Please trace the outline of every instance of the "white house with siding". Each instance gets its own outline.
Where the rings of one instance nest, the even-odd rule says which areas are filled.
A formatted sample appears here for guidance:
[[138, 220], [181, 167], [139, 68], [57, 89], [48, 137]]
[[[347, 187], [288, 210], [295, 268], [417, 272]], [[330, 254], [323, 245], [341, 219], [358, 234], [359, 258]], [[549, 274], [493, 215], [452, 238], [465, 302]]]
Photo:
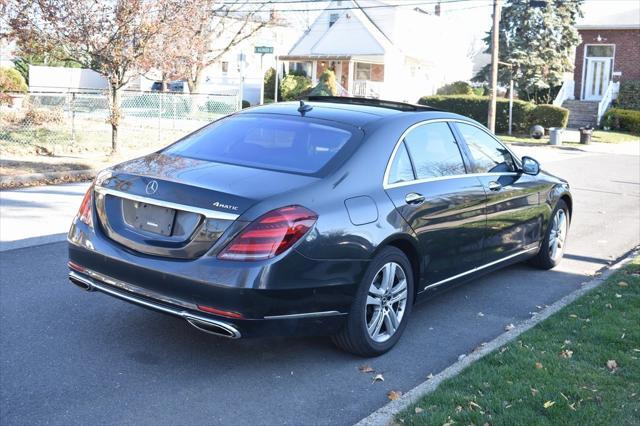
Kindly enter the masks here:
[[349, 95], [415, 102], [423, 95], [433, 94], [437, 88], [450, 81], [471, 79], [472, 62], [467, 53], [468, 47], [462, 37], [457, 37], [454, 23], [448, 17], [440, 15], [439, 8], [428, 11], [411, 7], [397, 7], [398, 2], [388, 3], [382, 0], [333, 0], [319, 16], [286, 55], [279, 56], [287, 71], [299, 71], [309, 76], [314, 84], [326, 69], [334, 70], [338, 82]]

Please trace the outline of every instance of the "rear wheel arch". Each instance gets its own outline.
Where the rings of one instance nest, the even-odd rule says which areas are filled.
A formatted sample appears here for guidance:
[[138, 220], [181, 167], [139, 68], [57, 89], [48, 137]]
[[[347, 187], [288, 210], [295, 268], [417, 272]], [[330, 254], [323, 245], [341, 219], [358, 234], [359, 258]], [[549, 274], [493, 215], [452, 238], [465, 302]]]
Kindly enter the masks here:
[[[390, 246], [394, 247], [402, 251], [408, 259], [413, 270], [414, 292], [414, 297], [417, 292], [419, 287], [420, 289], [421, 266], [419, 251], [415, 242], [412, 242], [408, 237], [396, 236], [387, 240], [379, 246], [373, 256], [374, 256], [385, 247]], [[415, 302], [415, 296], [414, 298], [414, 304]]]

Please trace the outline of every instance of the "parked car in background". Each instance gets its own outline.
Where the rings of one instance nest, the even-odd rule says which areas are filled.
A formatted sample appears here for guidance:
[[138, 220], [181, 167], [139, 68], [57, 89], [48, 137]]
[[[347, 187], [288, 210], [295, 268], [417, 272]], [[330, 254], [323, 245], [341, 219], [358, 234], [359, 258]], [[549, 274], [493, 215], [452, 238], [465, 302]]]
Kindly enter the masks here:
[[183, 81], [175, 81], [166, 83], [166, 87], [163, 91], [163, 82], [157, 81], [152, 83], [151, 87], [151, 91], [156, 92], [160, 92], [164, 91], [168, 92], [187, 93], [188, 91], [188, 85]]
[[331, 335], [338, 347], [363, 356], [380, 355], [395, 345], [405, 328], [415, 302], [423, 300], [448, 287], [525, 259], [549, 270], [561, 261], [572, 211], [572, 199], [567, 182], [540, 170], [538, 162], [529, 157], [518, 158], [483, 126], [468, 118], [422, 106], [368, 99], [326, 97], [299, 103], [283, 103], [247, 109], [219, 120], [157, 152], [102, 171], [86, 194], [68, 235], [70, 280], [84, 289], [101, 291], [132, 303], [181, 317], [200, 330], [231, 338], [272, 335]]

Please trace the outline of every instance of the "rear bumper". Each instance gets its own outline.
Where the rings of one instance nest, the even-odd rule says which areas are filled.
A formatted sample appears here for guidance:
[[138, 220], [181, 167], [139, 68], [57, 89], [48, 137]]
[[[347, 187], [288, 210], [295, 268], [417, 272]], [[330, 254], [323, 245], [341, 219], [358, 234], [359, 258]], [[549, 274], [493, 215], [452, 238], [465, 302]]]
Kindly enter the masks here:
[[206, 314], [197, 310], [197, 305], [190, 306], [187, 302], [169, 299], [165, 297], [140, 288], [86, 269], [81, 272], [72, 267], [69, 273], [69, 278], [72, 283], [81, 288], [88, 291], [97, 291], [142, 307], [181, 318], [197, 329], [204, 332], [227, 338], [236, 339], [243, 337], [328, 335], [335, 334], [343, 325], [346, 314], [338, 311], [312, 312], [270, 317], [259, 320], [253, 319], [234, 319], [213, 315]]
[[[141, 254], [128, 249], [109, 239], [101, 232], [76, 221], [69, 234], [69, 246], [70, 278], [73, 283], [87, 289], [96, 290], [138, 305], [182, 318], [199, 328], [205, 323], [212, 328], [221, 327], [224, 331], [219, 334], [234, 338], [256, 336], [329, 335], [339, 331], [350, 309], [357, 287], [368, 265], [368, 261], [334, 260], [312, 260], [293, 250], [277, 258], [264, 262], [242, 262], [222, 261], [207, 255], [191, 260], [179, 260]], [[229, 317], [223, 313], [238, 313], [239, 317]], [[213, 308], [213, 312], [202, 310], [198, 306]]]

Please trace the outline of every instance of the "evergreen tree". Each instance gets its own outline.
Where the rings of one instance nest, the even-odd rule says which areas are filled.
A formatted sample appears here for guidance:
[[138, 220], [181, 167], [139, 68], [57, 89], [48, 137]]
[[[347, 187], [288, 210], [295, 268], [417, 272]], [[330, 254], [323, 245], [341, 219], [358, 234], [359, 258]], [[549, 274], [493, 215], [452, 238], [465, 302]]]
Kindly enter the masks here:
[[[499, 83], [506, 86], [512, 76], [521, 98], [538, 102], [550, 102], [553, 89], [562, 84], [563, 73], [573, 71], [573, 56], [574, 50], [581, 40], [575, 25], [578, 17], [582, 16], [581, 5], [583, 0], [552, 0], [542, 1], [508, 0], [502, 8], [499, 35], [499, 61], [514, 64], [511, 69], [505, 66], [500, 66], [498, 75]], [[483, 82], [489, 81], [491, 65], [487, 65], [474, 77], [474, 81]], [[491, 43], [490, 30], [484, 40], [489, 47]]]

